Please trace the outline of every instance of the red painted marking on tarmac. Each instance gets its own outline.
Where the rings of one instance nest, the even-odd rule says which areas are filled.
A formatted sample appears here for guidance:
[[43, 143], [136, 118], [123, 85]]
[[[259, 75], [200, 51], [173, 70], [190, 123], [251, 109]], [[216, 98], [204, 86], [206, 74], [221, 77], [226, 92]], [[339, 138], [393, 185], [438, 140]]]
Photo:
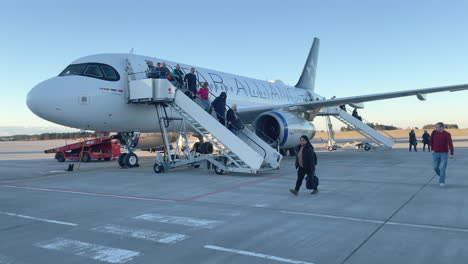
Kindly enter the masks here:
[[6, 185], [0, 185], [1, 187], [12, 188], [33, 190], [46, 191], [56, 192], [69, 193], [100, 196], [132, 199], [149, 200], [169, 201], [176, 202], [183, 202], [190, 201], [220, 193], [255, 184], [268, 181], [289, 175], [293, 172], [289, 173], [285, 173], [277, 176], [274, 176], [254, 181], [248, 182], [230, 187], [220, 190], [196, 196], [188, 198], [182, 199], [162, 198], [154, 197], [136, 196], [128, 195], [112, 194], [95, 192], [79, 191], [66, 189], [48, 188], [30, 187], [26, 186]]
[[254, 181], [241, 184], [224, 189], [208, 193], [204, 194], [189, 198], [184, 199], [181, 201], [191, 201], [196, 199], [205, 197], [216, 194], [239, 188], [242, 187], [251, 185], [279, 178], [290, 174], [292, 173], [286, 173], [279, 175], [266, 178]]

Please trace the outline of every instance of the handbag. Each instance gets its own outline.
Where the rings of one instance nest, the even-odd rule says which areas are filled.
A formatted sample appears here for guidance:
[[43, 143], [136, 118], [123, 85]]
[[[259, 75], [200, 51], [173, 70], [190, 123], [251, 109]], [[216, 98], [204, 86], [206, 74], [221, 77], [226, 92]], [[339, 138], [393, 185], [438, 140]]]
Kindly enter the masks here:
[[306, 188], [312, 190], [312, 189], [316, 189], [319, 185], [319, 180], [315, 173], [314, 174], [313, 176], [309, 176], [309, 174], [306, 178]]

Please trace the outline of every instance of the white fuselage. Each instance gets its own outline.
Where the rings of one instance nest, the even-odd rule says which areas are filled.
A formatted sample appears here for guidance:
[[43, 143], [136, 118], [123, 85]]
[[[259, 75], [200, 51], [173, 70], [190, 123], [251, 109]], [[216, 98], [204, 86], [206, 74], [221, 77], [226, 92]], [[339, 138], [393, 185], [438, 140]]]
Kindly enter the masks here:
[[[101, 54], [84, 57], [77, 60], [71, 64], [90, 63], [98, 63], [112, 66], [120, 76], [119, 81], [110, 81], [79, 75], [57, 76], [43, 82], [34, 87], [29, 93], [27, 99], [27, 106], [37, 115], [49, 121], [66, 126], [82, 129], [91, 130], [125, 132], [135, 131], [146, 132], [160, 132], [154, 105], [128, 104], [128, 71], [138, 73], [134, 75], [136, 79], [145, 78], [146, 60], [152, 60], [156, 66], [156, 62], [165, 62], [172, 72], [177, 63], [155, 58], [135, 55], [121, 54]], [[290, 104], [308, 101], [319, 96], [307, 90], [285, 85], [281, 82], [270, 82], [234, 75], [212, 70], [196, 67], [196, 74], [199, 82], [208, 82], [210, 91], [216, 96], [223, 92], [227, 92], [227, 105], [237, 104], [239, 109], [245, 109], [253, 107]], [[183, 72], [188, 74], [192, 65], [180, 64]], [[168, 108], [168, 114], [171, 118], [179, 116]], [[212, 95], [209, 100], [214, 100]], [[127, 70], [130, 64], [131, 69]]]

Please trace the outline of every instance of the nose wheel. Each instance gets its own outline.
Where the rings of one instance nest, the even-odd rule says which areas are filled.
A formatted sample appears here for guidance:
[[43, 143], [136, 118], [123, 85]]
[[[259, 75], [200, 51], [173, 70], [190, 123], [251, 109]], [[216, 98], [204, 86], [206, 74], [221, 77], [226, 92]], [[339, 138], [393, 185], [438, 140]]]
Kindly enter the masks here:
[[139, 167], [138, 161], [138, 157], [135, 153], [131, 152], [127, 153], [123, 153], [119, 155], [118, 162], [121, 168], [128, 168]]

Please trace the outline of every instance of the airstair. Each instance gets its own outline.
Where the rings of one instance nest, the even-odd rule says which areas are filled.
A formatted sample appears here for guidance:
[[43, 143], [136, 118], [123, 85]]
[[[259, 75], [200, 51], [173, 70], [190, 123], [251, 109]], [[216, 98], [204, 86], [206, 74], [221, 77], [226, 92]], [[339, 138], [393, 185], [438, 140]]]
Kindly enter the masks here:
[[[329, 116], [333, 116], [346, 125], [352, 128], [359, 133], [370, 140], [374, 148], [379, 149], [391, 149], [394, 144], [394, 141], [380, 133], [355, 117], [349, 114], [341, 108], [337, 107], [329, 107], [321, 110], [319, 115], [324, 116], [327, 118], [329, 124], [332, 124], [329, 120]], [[332, 130], [332, 136], [334, 134]], [[334, 141], [334, 138], [330, 140]]]
[[[165, 79], [151, 79], [129, 80], [129, 103], [140, 104], [153, 104], [156, 108], [166, 147], [166, 154], [171, 153], [166, 131], [167, 123], [172, 120], [182, 118], [184, 124], [189, 125], [193, 131], [203, 137], [204, 144], [210, 143], [216, 154], [208, 153], [196, 155], [194, 151], [184, 153], [183, 157], [174, 154], [168, 155], [164, 158], [159, 158], [154, 167], [156, 172], [161, 172], [172, 168], [189, 165], [205, 160], [214, 165], [215, 172], [219, 174], [227, 171], [249, 173], [257, 173], [261, 171], [279, 168], [282, 155], [276, 150], [271, 147], [246, 127], [236, 135], [229, 130], [190, 98], [184, 94], [183, 90], [178, 89], [169, 81]], [[165, 110], [168, 106], [177, 112], [179, 117], [168, 117]]]

